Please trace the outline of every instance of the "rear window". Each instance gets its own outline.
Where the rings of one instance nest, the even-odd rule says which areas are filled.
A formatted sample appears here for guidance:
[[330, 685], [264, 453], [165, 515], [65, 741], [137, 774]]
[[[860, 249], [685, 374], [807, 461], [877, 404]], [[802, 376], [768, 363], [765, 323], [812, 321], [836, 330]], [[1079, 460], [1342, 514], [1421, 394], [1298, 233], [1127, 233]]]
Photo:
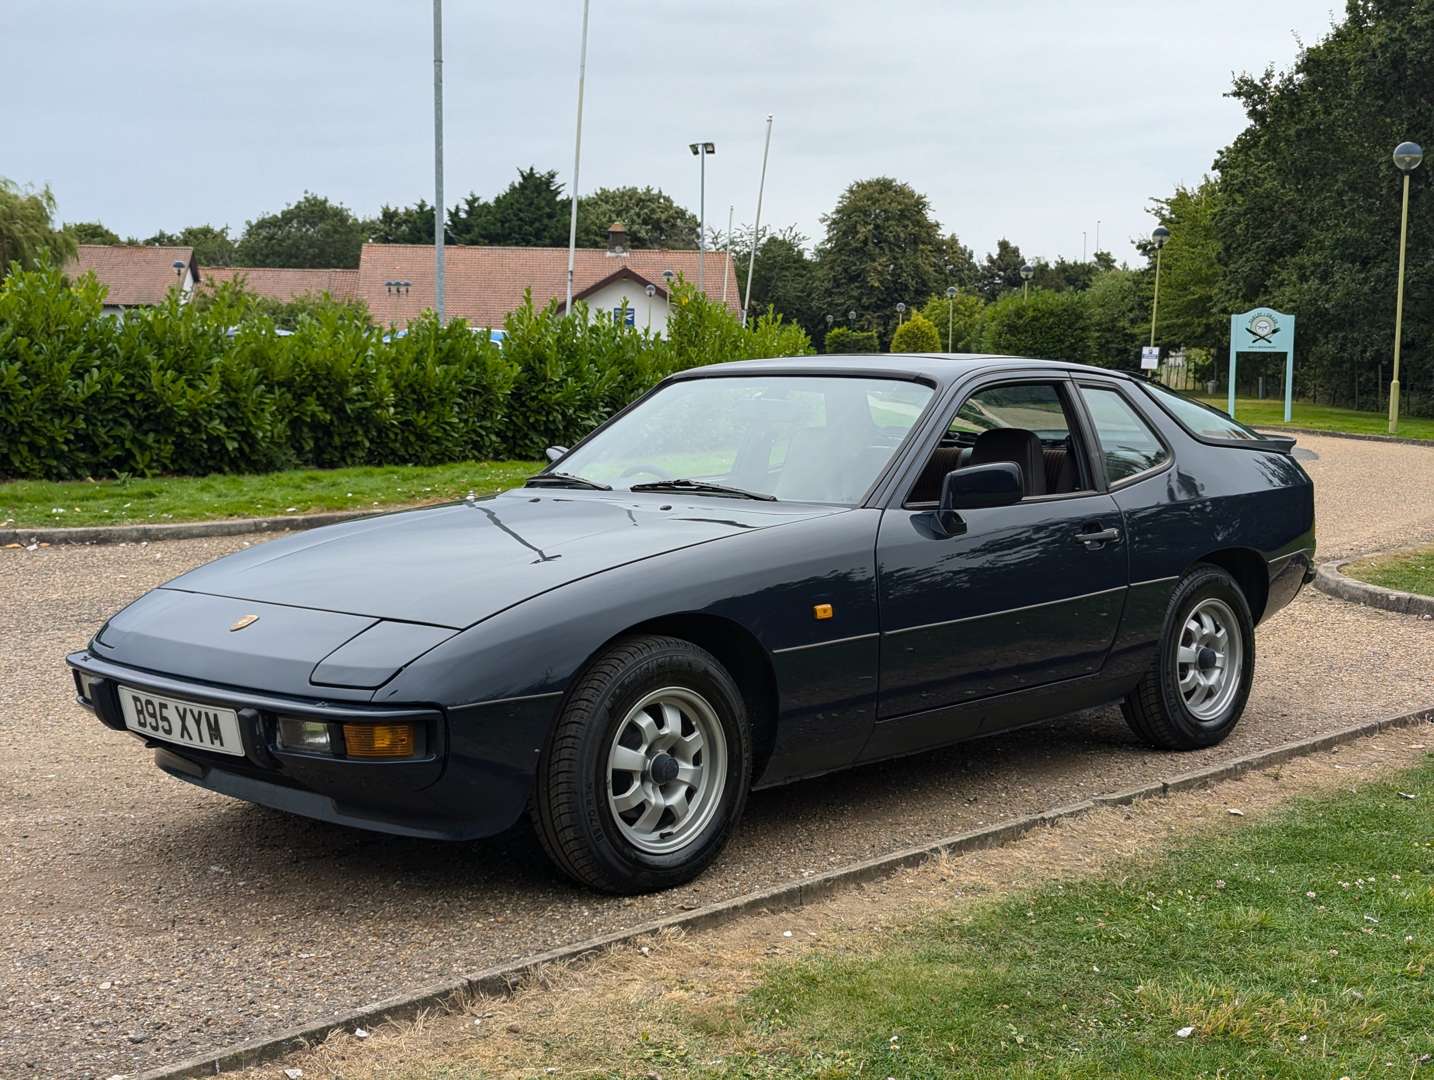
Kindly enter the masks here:
[[1141, 386], [1148, 392], [1184, 427], [1197, 437], [1226, 440], [1259, 440], [1263, 438], [1260, 434], [1233, 419], [1225, 413], [1203, 403], [1186, 397], [1154, 382], [1141, 382]]

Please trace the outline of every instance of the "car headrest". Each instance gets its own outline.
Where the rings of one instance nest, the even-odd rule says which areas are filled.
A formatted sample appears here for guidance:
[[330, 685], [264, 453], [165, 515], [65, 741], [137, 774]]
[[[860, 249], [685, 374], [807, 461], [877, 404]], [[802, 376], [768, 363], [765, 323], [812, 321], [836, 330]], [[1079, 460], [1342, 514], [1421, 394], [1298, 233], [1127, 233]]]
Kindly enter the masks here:
[[998, 428], [981, 432], [975, 440], [968, 465], [1008, 462], [1018, 465], [1022, 471], [1024, 491], [1027, 496], [1047, 494], [1043, 449], [1039, 437], [1029, 429]]

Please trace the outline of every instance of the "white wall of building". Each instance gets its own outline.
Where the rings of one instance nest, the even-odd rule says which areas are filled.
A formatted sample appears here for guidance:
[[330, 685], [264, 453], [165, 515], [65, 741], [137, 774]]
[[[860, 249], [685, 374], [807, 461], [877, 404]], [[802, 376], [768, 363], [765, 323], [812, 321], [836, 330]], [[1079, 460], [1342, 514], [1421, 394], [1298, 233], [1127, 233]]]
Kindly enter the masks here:
[[649, 299], [646, 294], [644, 285], [629, 279], [624, 279], [609, 284], [584, 298], [591, 314], [606, 312], [611, 318], [626, 300], [627, 309], [632, 313], [632, 324], [639, 330], [651, 329], [654, 334], [665, 338], [668, 310], [667, 301], [660, 293]]

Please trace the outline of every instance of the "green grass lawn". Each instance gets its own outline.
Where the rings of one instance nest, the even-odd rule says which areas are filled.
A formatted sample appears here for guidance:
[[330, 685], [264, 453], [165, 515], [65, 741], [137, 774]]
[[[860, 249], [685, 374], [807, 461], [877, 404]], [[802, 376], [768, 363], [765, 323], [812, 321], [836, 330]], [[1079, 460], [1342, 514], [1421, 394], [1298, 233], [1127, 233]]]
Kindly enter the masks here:
[[[1292, 418], [1290, 426], [1359, 434], [1388, 435], [1388, 412], [1374, 412], [1319, 405], [1296, 401], [1292, 405]], [[1236, 404], [1236, 418], [1243, 423], [1262, 428], [1284, 427], [1282, 400], [1263, 400], [1238, 398]], [[1401, 416], [1398, 437], [1434, 440], [1434, 419]], [[1205, 402], [1225, 412], [1228, 402], [1225, 397], [1202, 397]]]
[[637, 1052], [645, 1067], [663, 1076], [872, 1078], [895, 1077], [1349, 1077], [1434, 1075], [1434, 896], [1434, 760], [1423, 767], [1342, 797], [1302, 802], [1265, 823], [1192, 843], [1160, 860], [1113, 876], [1058, 884], [957, 917], [938, 914], [872, 953], [831, 955], [773, 964], [717, 1039], [678, 1023]]
[[536, 462], [470, 462], [430, 467], [406, 466], [298, 470], [259, 475], [227, 475], [71, 482], [16, 481], [0, 483], [0, 526], [19, 528], [173, 522], [291, 514], [348, 509], [374, 509], [463, 498], [470, 490], [482, 495], [518, 485], [542, 467]]
[[1342, 571], [1347, 575], [1378, 586], [1412, 593], [1434, 596], [1434, 546], [1417, 551], [1347, 564]]

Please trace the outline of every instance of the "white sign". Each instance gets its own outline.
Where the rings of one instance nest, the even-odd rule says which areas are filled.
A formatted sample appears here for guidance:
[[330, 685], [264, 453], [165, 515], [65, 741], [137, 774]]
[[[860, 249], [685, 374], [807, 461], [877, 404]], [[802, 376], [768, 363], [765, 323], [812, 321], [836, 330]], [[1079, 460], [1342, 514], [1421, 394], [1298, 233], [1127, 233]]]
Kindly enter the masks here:
[[1142, 347], [1140, 368], [1143, 370], [1156, 370], [1159, 366], [1159, 348], [1155, 346]]

